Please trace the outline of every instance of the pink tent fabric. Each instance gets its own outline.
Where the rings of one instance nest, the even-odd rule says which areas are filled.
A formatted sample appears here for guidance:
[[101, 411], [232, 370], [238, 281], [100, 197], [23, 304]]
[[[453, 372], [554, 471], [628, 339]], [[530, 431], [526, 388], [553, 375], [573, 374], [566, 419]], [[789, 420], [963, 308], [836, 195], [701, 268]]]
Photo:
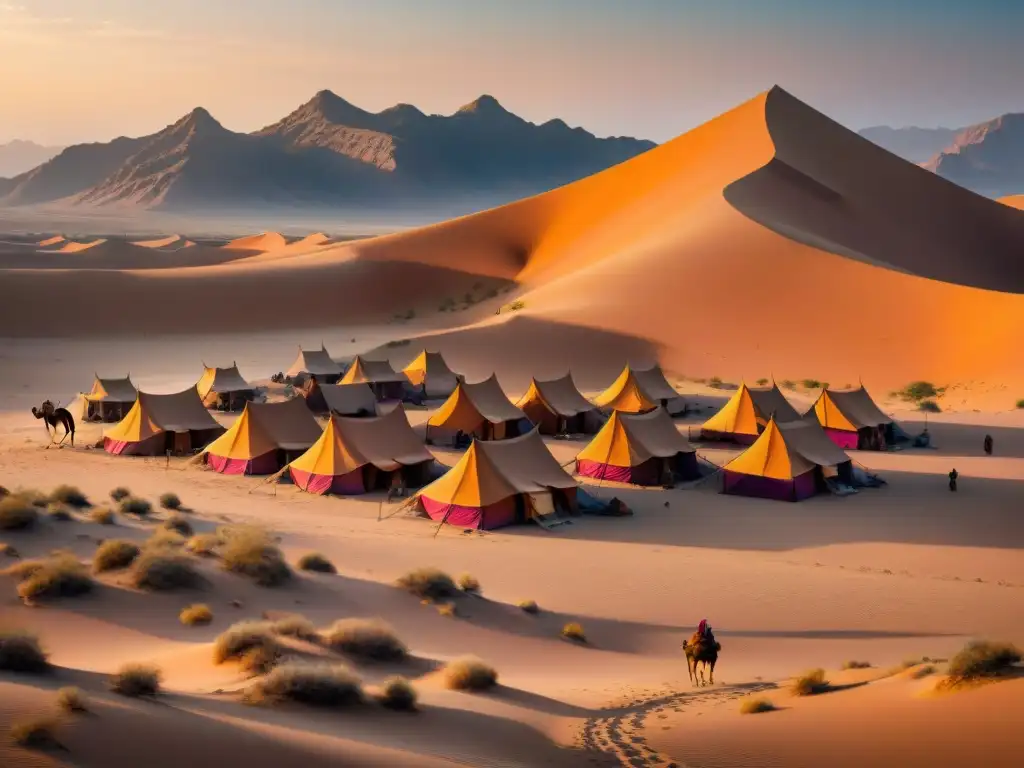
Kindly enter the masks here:
[[512, 497], [486, 507], [472, 507], [446, 504], [421, 496], [420, 501], [425, 511], [430, 518], [439, 522], [443, 520], [448, 524], [458, 527], [473, 529], [490, 530], [513, 524], [515, 520], [516, 500]]

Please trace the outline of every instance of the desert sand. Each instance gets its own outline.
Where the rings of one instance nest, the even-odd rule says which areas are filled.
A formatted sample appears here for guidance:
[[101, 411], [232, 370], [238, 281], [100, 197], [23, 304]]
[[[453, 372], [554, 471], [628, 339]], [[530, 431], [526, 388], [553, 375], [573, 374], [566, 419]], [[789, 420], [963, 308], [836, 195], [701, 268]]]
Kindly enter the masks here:
[[[0, 763], [24, 765], [220, 765], [226, 752], [249, 765], [482, 766], [676, 766], [965, 765], [985, 746], [988, 766], [1017, 765], [1023, 752], [1021, 679], [938, 695], [944, 662], [926, 677], [901, 670], [904, 659], [948, 659], [973, 638], [1024, 642], [1024, 519], [1018, 511], [1024, 464], [1024, 363], [1016, 350], [1024, 328], [1024, 275], [1015, 256], [1024, 237], [1024, 215], [898, 161], [776, 89], [667, 144], [589, 179], [498, 209], [412, 231], [338, 244], [315, 234], [292, 243], [272, 233], [186, 251], [225, 257], [172, 266], [172, 254], [114, 238], [77, 253], [0, 252], [0, 272], [10, 300], [0, 303], [4, 372], [0, 380], [0, 484], [12, 488], [74, 484], [100, 505], [115, 485], [152, 500], [175, 491], [200, 533], [230, 522], [271, 530], [290, 563], [314, 550], [334, 561], [339, 574], [302, 574], [284, 588], [261, 588], [199, 560], [207, 585], [199, 591], [148, 594], [130, 587], [123, 575], [101, 575], [95, 594], [27, 607], [16, 598], [14, 577], [0, 575], [0, 625], [37, 631], [57, 670], [47, 679], [0, 673]], [[337, 360], [365, 353], [401, 368], [425, 347], [443, 352], [451, 368], [477, 382], [494, 372], [513, 401], [537, 378], [571, 374], [590, 397], [610, 383], [625, 364], [661, 363], [694, 412], [675, 423], [688, 436], [731, 395], [727, 382], [774, 377], [801, 412], [818, 394], [804, 379], [864, 385], [913, 434], [928, 426], [935, 448], [850, 455], [889, 483], [845, 498], [820, 496], [795, 504], [719, 495], [712, 486], [648, 490], [587, 482], [595, 497], [624, 499], [633, 517], [582, 518], [549, 531], [532, 526], [472, 534], [401, 514], [380, 495], [325, 499], [251, 478], [219, 476], [179, 460], [115, 458], [93, 448], [102, 427], [80, 424], [75, 448], [47, 449], [43, 426], [27, 410], [47, 397], [66, 403], [94, 376], [130, 376], [143, 390], [173, 393], [196, 382], [201, 362], [236, 361], [244, 378], [261, 383], [322, 342]], [[356, 665], [370, 692], [392, 673], [408, 677], [420, 693], [420, 712], [409, 716], [369, 706], [342, 713], [246, 706], [238, 695], [250, 682], [235, 665], [213, 665], [211, 644], [231, 623], [266, 613], [302, 613], [320, 628], [347, 617], [383, 618], [405, 639], [414, 658], [399, 665]], [[77, 517], [0, 537], [25, 559], [66, 548], [86, 561], [102, 538], [146, 539], [168, 514], [144, 522], [120, 515], [114, 528]], [[82, 687], [97, 714], [67, 718], [58, 731], [66, 752], [30, 752], [11, 746], [5, 732], [15, 720], [51, 711], [57, 687]], [[484, 594], [458, 597], [453, 618], [392, 585], [401, 574], [424, 565], [477, 576]], [[701, 618], [709, 618], [723, 647], [714, 687], [692, 688], [680, 648]], [[499, 670], [500, 687], [486, 695], [448, 691], [439, 680], [439, 666], [468, 652]], [[126, 699], [108, 691], [107, 675], [132, 661], [158, 663], [165, 675], [160, 702]], [[942, 386], [938, 414], [919, 413], [889, 393], [915, 379]], [[824, 668], [834, 689], [805, 699], [788, 694], [788, 679], [812, 667]], [[79, 259], [114, 248], [105, 268], [29, 265], [28, 258]], [[193, 601], [210, 604], [215, 617], [208, 627], [182, 627], [177, 613]], [[739, 700], [754, 693], [775, 702], [775, 712], [742, 716]], [[559, 462], [569, 465], [584, 441], [544, 439]], [[701, 457], [720, 466], [738, 453], [731, 447], [700, 445]], [[570, 620], [584, 625], [585, 645], [559, 637]], [[437, 403], [408, 411], [420, 434]], [[962, 475], [959, 493], [948, 492], [944, 476], [954, 466]], [[453, 466], [460, 453], [434, 447], [438, 462]], [[336, 658], [322, 648], [300, 646], [298, 655]], [[525, 598], [541, 606], [535, 617], [516, 607]], [[868, 670], [839, 670], [852, 659], [870, 662]], [[995, 437], [994, 457], [980, 450], [986, 433]]]

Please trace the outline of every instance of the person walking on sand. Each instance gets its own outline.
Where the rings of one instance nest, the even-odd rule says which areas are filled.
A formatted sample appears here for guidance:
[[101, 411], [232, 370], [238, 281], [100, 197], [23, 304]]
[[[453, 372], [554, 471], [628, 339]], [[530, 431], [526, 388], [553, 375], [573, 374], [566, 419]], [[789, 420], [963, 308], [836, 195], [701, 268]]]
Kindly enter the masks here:
[[984, 439], [983, 445], [984, 451], [987, 455], [991, 456], [993, 452], [993, 439], [991, 435], [987, 434]]
[[958, 473], [954, 467], [948, 474], [949, 482], [949, 489], [952, 493], [957, 491], [957, 487]]

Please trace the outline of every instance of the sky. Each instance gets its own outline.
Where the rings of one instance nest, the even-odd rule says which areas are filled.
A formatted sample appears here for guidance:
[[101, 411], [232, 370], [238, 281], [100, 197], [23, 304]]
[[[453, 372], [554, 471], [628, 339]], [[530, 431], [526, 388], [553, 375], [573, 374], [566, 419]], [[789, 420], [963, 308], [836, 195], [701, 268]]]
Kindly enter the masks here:
[[776, 84], [855, 130], [875, 124], [959, 127], [1012, 111], [1024, 111], [1024, 2], [1005, 0], [404, 0], [0, 0], [0, 142], [20, 138], [55, 145], [153, 133], [197, 106], [204, 106], [231, 130], [252, 131], [274, 122], [324, 88], [372, 112], [404, 101], [427, 112], [448, 114], [485, 92], [494, 96], [508, 109], [536, 123], [557, 117], [601, 135], [632, 135], [664, 142]]

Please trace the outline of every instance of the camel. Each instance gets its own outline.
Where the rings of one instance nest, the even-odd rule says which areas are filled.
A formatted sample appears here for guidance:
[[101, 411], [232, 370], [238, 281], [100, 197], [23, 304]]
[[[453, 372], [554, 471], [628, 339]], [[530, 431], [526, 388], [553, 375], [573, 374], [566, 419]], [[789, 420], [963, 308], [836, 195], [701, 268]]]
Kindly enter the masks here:
[[[64, 427], [65, 433], [57, 445], [61, 445], [70, 434], [72, 448], [74, 446], [75, 422], [71, 414], [67, 409], [55, 406], [51, 400], [45, 400], [39, 409], [32, 407], [31, 412], [36, 419], [43, 419], [51, 445], [55, 442], [58, 424]], [[50, 432], [51, 426], [53, 430], [52, 436]]]
[[[709, 642], [699, 634], [695, 632], [691, 639], [683, 641], [683, 648], [687, 661], [689, 677], [692, 685], [703, 686], [714, 684], [714, 670], [722, 645], [716, 641]], [[709, 680], [705, 682], [704, 673], [705, 669], [709, 671]], [[698, 667], [701, 663], [704, 667]]]

